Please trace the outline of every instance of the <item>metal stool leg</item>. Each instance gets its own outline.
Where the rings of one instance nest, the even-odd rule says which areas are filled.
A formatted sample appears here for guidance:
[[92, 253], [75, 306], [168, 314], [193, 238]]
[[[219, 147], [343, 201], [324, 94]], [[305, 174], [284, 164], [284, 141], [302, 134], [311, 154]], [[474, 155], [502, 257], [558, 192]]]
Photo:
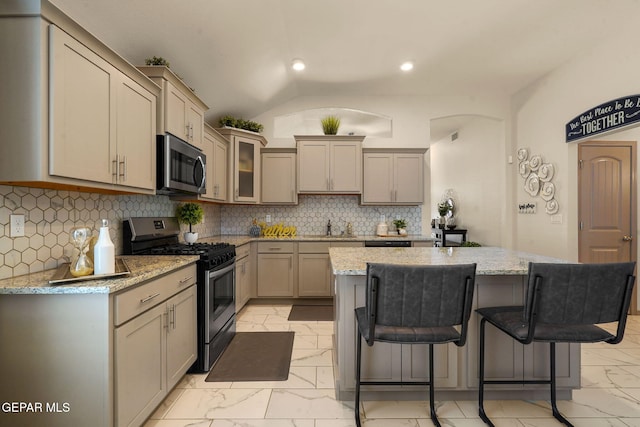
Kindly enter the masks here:
[[361, 358], [362, 342], [362, 338], [361, 334], [358, 329], [357, 339], [357, 343], [356, 347], [357, 349], [357, 354], [356, 379], [355, 402], [355, 419], [357, 427], [361, 427], [360, 412], [360, 392], [361, 370]]
[[436, 427], [441, 427], [436, 415], [434, 393], [434, 361], [433, 363], [434, 355], [434, 345], [429, 343], [429, 389], [430, 409], [430, 413], [431, 419], [433, 423]]
[[485, 353], [485, 333], [486, 319], [482, 318], [480, 323], [479, 364], [479, 415], [483, 422], [488, 425], [493, 427], [494, 425], [488, 417], [485, 412], [484, 405], [484, 383]]
[[555, 346], [555, 342], [550, 342], [550, 375], [551, 400], [552, 412], [554, 417], [559, 421], [569, 427], [573, 427], [573, 425], [561, 415], [557, 407], [556, 400], [556, 367]]

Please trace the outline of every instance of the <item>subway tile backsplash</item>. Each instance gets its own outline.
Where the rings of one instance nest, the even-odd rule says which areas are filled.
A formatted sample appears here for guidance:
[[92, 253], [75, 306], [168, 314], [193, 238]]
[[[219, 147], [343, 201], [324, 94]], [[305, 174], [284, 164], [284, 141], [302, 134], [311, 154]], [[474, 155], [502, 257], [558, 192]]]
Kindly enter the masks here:
[[[74, 226], [87, 226], [93, 228], [96, 236], [100, 219], [106, 218], [110, 221], [111, 235], [118, 255], [122, 253], [122, 220], [132, 216], [174, 216], [176, 206], [180, 203], [165, 196], [127, 195], [112, 195], [8, 186], [0, 185], [0, 279], [55, 268], [73, 254], [73, 246], [70, 242], [69, 233]], [[407, 220], [409, 234], [421, 234], [421, 207], [360, 206], [358, 196], [323, 196], [301, 195], [297, 206], [232, 205], [202, 204], [205, 211], [204, 222], [193, 227], [203, 238], [227, 234], [247, 235], [253, 219], [264, 222], [267, 215], [271, 215], [271, 224], [283, 223], [296, 226], [299, 234], [325, 234], [327, 221], [331, 220], [333, 234], [339, 234], [346, 229], [346, 224], [351, 221], [355, 235], [373, 235], [381, 214], [385, 215], [389, 224], [397, 216]], [[12, 238], [10, 234], [10, 214], [25, 214], [25, 236]], [[188, 231], [188, 226], [182, 225], [182, 231]]]

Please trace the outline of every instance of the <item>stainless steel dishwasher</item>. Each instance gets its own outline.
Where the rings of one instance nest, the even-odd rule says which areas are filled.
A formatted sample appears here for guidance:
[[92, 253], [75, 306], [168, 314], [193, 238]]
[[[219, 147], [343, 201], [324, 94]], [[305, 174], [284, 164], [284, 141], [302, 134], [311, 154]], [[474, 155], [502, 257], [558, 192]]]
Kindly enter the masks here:
[[407, 240], [365, 240], [364, 247], [412, 247], [411, 241]]

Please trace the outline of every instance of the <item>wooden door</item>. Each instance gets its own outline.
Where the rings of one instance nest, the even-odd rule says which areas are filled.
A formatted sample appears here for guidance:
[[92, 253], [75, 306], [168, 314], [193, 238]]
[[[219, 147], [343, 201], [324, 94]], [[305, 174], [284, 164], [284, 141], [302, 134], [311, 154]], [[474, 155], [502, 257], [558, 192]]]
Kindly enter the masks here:
[[636, 227], [635, 208], [636, 195], [634, 174], [635, 166], [635, 143], [631, 142], [593, 142], [581, 143], [578, 150], [579, 160], [579, 261], [586, 263], [633, 261], [637, 258], [634, 241], [634, 231]]
[[168, 317], [167, 322], [167, 354], [166, 358], [167, 370], [167, 390], [171, 390], [178, 381], [181, 380], [185, 373], [197, 358], [197, 293], [196, 286], [194, 285], [171, 298], [166, 304]]
[[293, 204], [297, 203], [296, 180], [296, 157], [295, 153], [286, 153], [273, 152], [271, 153], [262, 153], [262, 186], [261, 203]]
[[363, 186], [362, 203], [391, 203], [393, 200], [394, 180], [394, 157], [392, 153], [365, 153], [363, 156], [363, 167], [364, 173]]

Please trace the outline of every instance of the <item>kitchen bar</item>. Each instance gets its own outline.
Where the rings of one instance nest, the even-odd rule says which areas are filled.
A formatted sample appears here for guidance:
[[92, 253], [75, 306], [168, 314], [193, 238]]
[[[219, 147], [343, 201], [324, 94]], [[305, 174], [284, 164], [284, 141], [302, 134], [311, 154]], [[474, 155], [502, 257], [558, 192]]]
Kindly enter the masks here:
[[[335, 293], [334, 354], [335, 389], [339, 400], [352, 400], [355, 381], [355, 356], [356, 334], [354, 309], [365, 305], [366, 262], [371, 262], [413, 265], [444, 265], [477, 263], [473, 310], [481, 306], [522, 305], [529, 262], [565, 263], [565, 260], [494, 247], [468, 248], [436, 248], [414, 247], [410, 248], [329, 248]], [[469, 322], [469, 332], [466, 346], [460, 348], [450, 344], [436, 347], [435, 384], [440, 399], [453, 400], [473, 400], [477, 399], [478, 377], [478, 341], [479, 321], [474, 312]], [[381, 342], [371, 347], [363, 346], [362, 380], [395, 381], [402, 380], [427, 381], [427, 345], [394, 346]], [[490, 330], [488, 341], [490, 356], [486, 369], [487, 379], [541, 379], [548, 375], [548, 345], [537, 343], [526, 348]], [[576, 344], [559, 344], [557, 348], [558, 372], [558, 399], [571, 399], [571, 390], [580, 387], [580, 347]], [[548, 388], [540, 385], [523, 387], [523, 386], [486, 389], [488, 398], [505, 399], [547, 399]], [[362, 388], [364, 399], [391, 400], [423, 399], [426, 388], [390, 386], [385, 388], [377, 387], [375, 393]], [[404, 397], [397, 397], [400, 391]]]

